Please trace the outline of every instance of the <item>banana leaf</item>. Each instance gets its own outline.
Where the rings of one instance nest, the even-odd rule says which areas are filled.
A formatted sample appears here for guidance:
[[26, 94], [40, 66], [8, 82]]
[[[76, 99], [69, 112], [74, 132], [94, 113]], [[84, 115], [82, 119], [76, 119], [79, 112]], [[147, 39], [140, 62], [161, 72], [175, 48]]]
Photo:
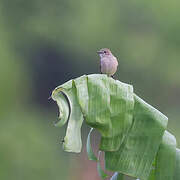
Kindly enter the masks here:
[[[59, 119], [60, 117], [60, 122], [55, 123], [58, 124], [56, 125], [61, 124], [61, 116], [63, 121], [62, 125], [65, 122], [64, 117], [67, 117], [68, 112], [70, 113], [68, 116], [69, 119], [67, 128], [66, 132], [66, 136], [64, 138], [63, 143], [63, 147], [65, 151], [70, 152], [76, 152], [76, 153], [80, 152], [82, 147], [81, 134], [81, 128], [83, 121], [83, 115], [80, 108], [77, 98], [76, 94], [76, 88], [74, 82], [75, 81], [70, 81], [66, 83], [65, 83], [63, 87], [59, 87], [54, 90], [52, 94], [52, 99], [56, 101], [59, 106], [59, 110], [60, 108], [61, 110], [61, 106], [65, 104], [65, 105], [62, 111], [60, 110], [59, 113], [60, 111]], [[61, 99], [62, 100], [64, 101], [66, 98], [67, 102], [68, 103], [60, 103]], [[66, 116], [60, 114], [64, 112], [66, 113]], [[67, 110], [67, 104], [69, 104], [69, 110]], [[62, 94], [65, 97], [63, 98], [62, 99]], [[59, 96], [57, 95], [60, 94]]]
[[176, 141], [175, 137], [171, 134], [169, 132], [165, 131], [162, 141], [161, 146], [160, 144], [159, 150], [157, 154], [156, 161], [155, 175], [155, 179], [160, 180], [166, 180], [173, 179], [175, 167], [176, 151]]
[[90, 137], [93, 130], [93, 128], [90, 129], [92, 130], [90, 130], [87, 138], [87, 142], [86, 147], [88, 158], [90, 160], [96, 161], [97, 163], [98, 160], [92, 149], [91, 144], [90, 140], [91, 142], [91, 138]]
[[[144, 180], [174, 180], [179, 177], [180, 159], [180, 154], [176, 147], [175, 137], [166, 131], [168, 120], [168, 118], [159, 111], [144, 101], [133, 92], [133, 86], [113, 79], [105, 75], [95, 74], [91, 75], [86, 75], [73, 79], [58, 87], [52, 92], [52, 98], [58, 103], [60, 115], [59, 114], [60, 121], [56, 124], [62, 127], [68, 120], [68, 124], [66, 134], [63, 145], [65, 151], [76, 152], [80, 152], [82, 147], [81, 138], [81, 128], [83, 120], [91, 127], [99, 131], [101, 135], [99, 150], [104, 151], [105, 153], [105, 168], [109, 170]], [[97, 160], [94, 156], [92, 159]]]
[[151, 106], [149, 105], [136, 95], [134, 94], [135, 103], [133, 117], [133, 123], [131, 128], [125, 140], [119, 150], [115, 152], [105, 152], [105, 163], [108, 170], [121, 172], [128, 175], [142, 179], [146, 179], [148, 178], [152, 168], [152, 164], [154, 160], [162, 139], [167, 123], [167, 117]]
[[172, 180], [179, 180], [180, 178], [180, 149], [176, 148], [176, 161], [175, 166], [174, 179]]
[[133, 86], [122, 83], [111, 78], [109, 78], [105, 75], [90, 75], [88, 76], [83, 76], [74, 80], [75, 84], [77, 88], [77, 94], [78, 100], [84, 116], [86, 123], [92, 127], [98, 129], [102, 136], [100, 144], [100, 150], [105, 151], [113, 151], [118, 150], [122, 142], [131, 126], [132, 122], [134, 101], [133, 96]]

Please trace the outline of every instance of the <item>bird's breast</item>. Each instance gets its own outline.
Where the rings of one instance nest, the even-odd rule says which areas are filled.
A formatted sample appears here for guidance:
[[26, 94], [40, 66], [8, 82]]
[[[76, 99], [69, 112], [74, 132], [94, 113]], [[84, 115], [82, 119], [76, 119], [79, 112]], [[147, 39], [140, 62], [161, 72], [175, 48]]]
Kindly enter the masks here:
[[110, 58], [101, 58], [101, 72], [104, 74], [112, 75], [116, 72], [118, 64], [117, 59], [114, 57]]

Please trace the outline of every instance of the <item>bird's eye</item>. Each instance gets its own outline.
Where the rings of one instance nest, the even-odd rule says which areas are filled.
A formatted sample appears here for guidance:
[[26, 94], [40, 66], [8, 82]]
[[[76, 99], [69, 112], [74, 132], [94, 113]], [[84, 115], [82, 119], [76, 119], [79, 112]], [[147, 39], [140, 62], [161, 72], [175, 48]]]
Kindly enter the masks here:
[[106, 51], [103, 52], [106, 53]]

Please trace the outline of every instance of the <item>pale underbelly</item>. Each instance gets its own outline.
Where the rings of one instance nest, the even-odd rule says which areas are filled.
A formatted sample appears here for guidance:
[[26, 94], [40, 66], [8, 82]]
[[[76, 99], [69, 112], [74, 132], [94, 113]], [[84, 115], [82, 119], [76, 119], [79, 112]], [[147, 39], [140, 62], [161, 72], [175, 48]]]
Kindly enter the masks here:
[[101, 73], [110, 75], [114, 75], [117, 70], [117, 63], [116, 62], [102, 61], [101, 62]]

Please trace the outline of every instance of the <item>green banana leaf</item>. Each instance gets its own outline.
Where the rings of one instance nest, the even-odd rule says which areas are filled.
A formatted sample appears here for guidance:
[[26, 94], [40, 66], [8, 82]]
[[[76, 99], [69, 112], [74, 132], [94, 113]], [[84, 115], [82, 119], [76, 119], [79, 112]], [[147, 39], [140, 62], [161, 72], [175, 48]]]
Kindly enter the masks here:
[[146, 103], [136, 95], [134, 94], [135, 105], [134, 108], [133, 123], [131, 128], [127, 136], [119, 150], [115, 152], [105, 152], [105, 158], [106, 168], [113, 171], [115, 170], [123, 173], [132, 176], [144, 179], [148, 178], [152, 168], [152, 164], [157, 152], [161, 142], [167, 123], [167, 117], [151, 106]]
[[[61, 123], [61, 119], [59, 122], [56, 123], [58, 127], [59, 126], [63, 125], [66, 121], [65, 119], [64, 121], [64, 117], [67, 117], [67, 113], [69, 119], [65, 137], [63, 143], [64, 150], [68, 152], [75, 152], [77, 153], [81, 151], [82, 146], [81, 135], [81, 131], [80, 131], [83, 121], [83, 115], [80, 108], [77, 98], [76, 93], [76, 89], [75, 85], [73, 81], [68, 81], [70, 82], [65, 83], [63, 87], [64, 88], [57, 88], [53, 91], [52, 95], [52, 99], [56, 101], [59, 106], [59, 109], [63, 109], [61, 112], [61, 110], [59, 111], [60, 113], [59, 118], [61, 118], [62, 116], [63, 122], [64, 123]], [[64, 101], [66, 98], [68, 102], [65, 104], [65, 103], [60, 103], [60, 101], [64, 102]], [[67, 106], [69, 103], [70, 108], [68, 109], [67, 110]], [[65, 115], [61, 115], [64, 111]], [[62, 107], [64, 104], [66, 105], [62, 108]], [[64, 97], [61, 96], [63, 95]], [[73, 118], [76, 117], [78, 118]], [[59, 93], [59, 97], [58, 95]]]
[[[59, 107], [59, 117], [60, 121], [55, 124], [58, 126], [63, 126], [69, 119], [63, 146], [65, 151], [74, 152], [80, 152], [82, 147], [81, 138], [81, 128], [83, 120], [91, 127], [99, 131], [101, 135], [99, 150], [106, 152], [105, 153], [105, 169], [109, 170], [144, 180], [178, 180], [180, 168], [180, 154], [176, 146], [175, 137], [166, 131], [168, 120], [168, 118], [156, 109], [144, 101], [134, 93], [132, 85], [126, 84], [105, 75], [95, 74], [91, 75], [85, 75], [69, 81], [55, 89], [52, 93], [53, 100], [56, 101]], [[88, 146], [87, 151], [89, 151], [89, 144], [87, 143]], [[96, 160], [96, 156], [91, 159]], [[89, 141], [90, 143], [90, 137], [88, 135]], [[92, 152], [87, 152], [92, 154]]]
[[159, 150], [157, 154], [156, 161], [155, 178], [158, 179], [162, 179], [166, 180], [173, 179], [175, 167], [176, 151], [176, 140], [174, 136], [169, 133], [170, 132], [165, 131], [162, 141], [161, 146], [160, 144]]
[[93, 128], [90, 129], [92, 130], [90, 130], [87, 138], [87, 142], [86, 146], [88, 158], [89, 160], [98, 161], [98, 160], [93, 151], [91, 146], [91, 142], [89, 141], [91, 141], [90, 136], [93, 130]]
[[176, 156], [175, 169], [174, 176], [174, 180], [179, 180], [180, 178], [180, 149], [176, 148]]

